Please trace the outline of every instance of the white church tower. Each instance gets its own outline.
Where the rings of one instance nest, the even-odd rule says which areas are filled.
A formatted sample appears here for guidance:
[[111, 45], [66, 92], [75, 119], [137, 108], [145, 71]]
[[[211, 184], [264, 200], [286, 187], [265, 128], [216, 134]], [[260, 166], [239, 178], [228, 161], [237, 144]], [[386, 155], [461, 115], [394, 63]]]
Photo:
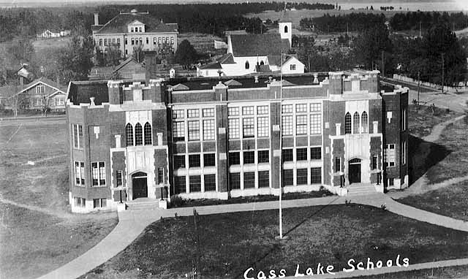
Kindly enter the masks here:
[[280, 22], [279, 23], [279, 32], [281, 36], [281, 39], [288, 39], [290, 43], [291, 46], [292, 44], [292, 22], [288, 21], [282, 21]]

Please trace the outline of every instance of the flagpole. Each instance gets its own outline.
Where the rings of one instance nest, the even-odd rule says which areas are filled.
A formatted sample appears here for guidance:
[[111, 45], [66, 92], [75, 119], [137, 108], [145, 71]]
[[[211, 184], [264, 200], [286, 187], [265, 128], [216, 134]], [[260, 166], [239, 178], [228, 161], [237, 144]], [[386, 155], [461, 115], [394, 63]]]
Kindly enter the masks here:
[[279, 236], [276, 238], [279, 240], [288, 239], [285, 237], [283, 237], [282, 214], [282, 188], [283, 184], [282, 177], [283, 166], [282, 155], [282, 136], [283, 138], [282, 129], [282, 105], [283, 81], [282, 69], [283, 57], [283, 53], [281, 50], [280, 63], [280, 116], [280, 127], [279, 131], [280, 139], [280, 157], [279, 155], [280, 160], [279, 183]]

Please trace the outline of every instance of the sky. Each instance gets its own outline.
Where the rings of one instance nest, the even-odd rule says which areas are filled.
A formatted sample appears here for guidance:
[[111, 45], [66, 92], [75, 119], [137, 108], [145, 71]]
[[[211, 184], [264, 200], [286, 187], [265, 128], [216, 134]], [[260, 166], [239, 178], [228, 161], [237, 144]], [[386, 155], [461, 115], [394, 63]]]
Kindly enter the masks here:
[[0, 7], [31, 6], [27, 4], [30, 3], [34, 6], [47, 6], [47, 3], [52, 3], [58, 5], [64, 4], [87, 3], [92, 4], [90, 3], [104, 4], [112, 2], [113, 3], [117, 3], [128, 4], [133, 2], [138, 3], [152, 4], [165, 3], [194, 3], [207, 2], [211, 3], [222, 2], [226, 3], [239, 2], [257, 2], [280, 1], [298, 2], [323, 3], [366, 3], [382, 5], [386, 4], [391, 5], [397, 5], [400, 3], [417, 3], [428, 2], [451, 3], [450, 7], [457, 7], [461, 10], [468, 10], [468, 0], [149, 0], [151, 1], [145, 0], [0, 0]]

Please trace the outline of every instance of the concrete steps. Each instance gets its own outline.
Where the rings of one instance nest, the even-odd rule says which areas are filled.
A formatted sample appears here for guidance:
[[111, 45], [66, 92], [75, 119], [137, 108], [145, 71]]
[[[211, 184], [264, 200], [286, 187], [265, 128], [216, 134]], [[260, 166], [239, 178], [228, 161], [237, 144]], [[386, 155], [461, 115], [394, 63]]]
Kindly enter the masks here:
[[126, 202], [127, 208], [127, 210], [155, 210], [159, 208], [159, 204], [158, 200], [145, 198], [140, 198], [138, 199]]
[[348, 190], [347, 196], [353, 196], [364, 195], [373, 194], [377, 192], [373, 184], [354, 183], [347, 186], [347, 190]]

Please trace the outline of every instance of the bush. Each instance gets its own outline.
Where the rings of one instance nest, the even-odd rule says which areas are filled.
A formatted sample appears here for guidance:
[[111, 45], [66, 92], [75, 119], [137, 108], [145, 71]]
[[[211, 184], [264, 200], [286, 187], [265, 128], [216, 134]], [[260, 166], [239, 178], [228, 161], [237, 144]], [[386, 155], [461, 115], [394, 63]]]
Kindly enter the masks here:
[[181, 207], [185, 204], [186, 200], [181, 197], [176, 195], [172, 195], [174, 196], [171, 196], [170, 207], [173, 208]]

